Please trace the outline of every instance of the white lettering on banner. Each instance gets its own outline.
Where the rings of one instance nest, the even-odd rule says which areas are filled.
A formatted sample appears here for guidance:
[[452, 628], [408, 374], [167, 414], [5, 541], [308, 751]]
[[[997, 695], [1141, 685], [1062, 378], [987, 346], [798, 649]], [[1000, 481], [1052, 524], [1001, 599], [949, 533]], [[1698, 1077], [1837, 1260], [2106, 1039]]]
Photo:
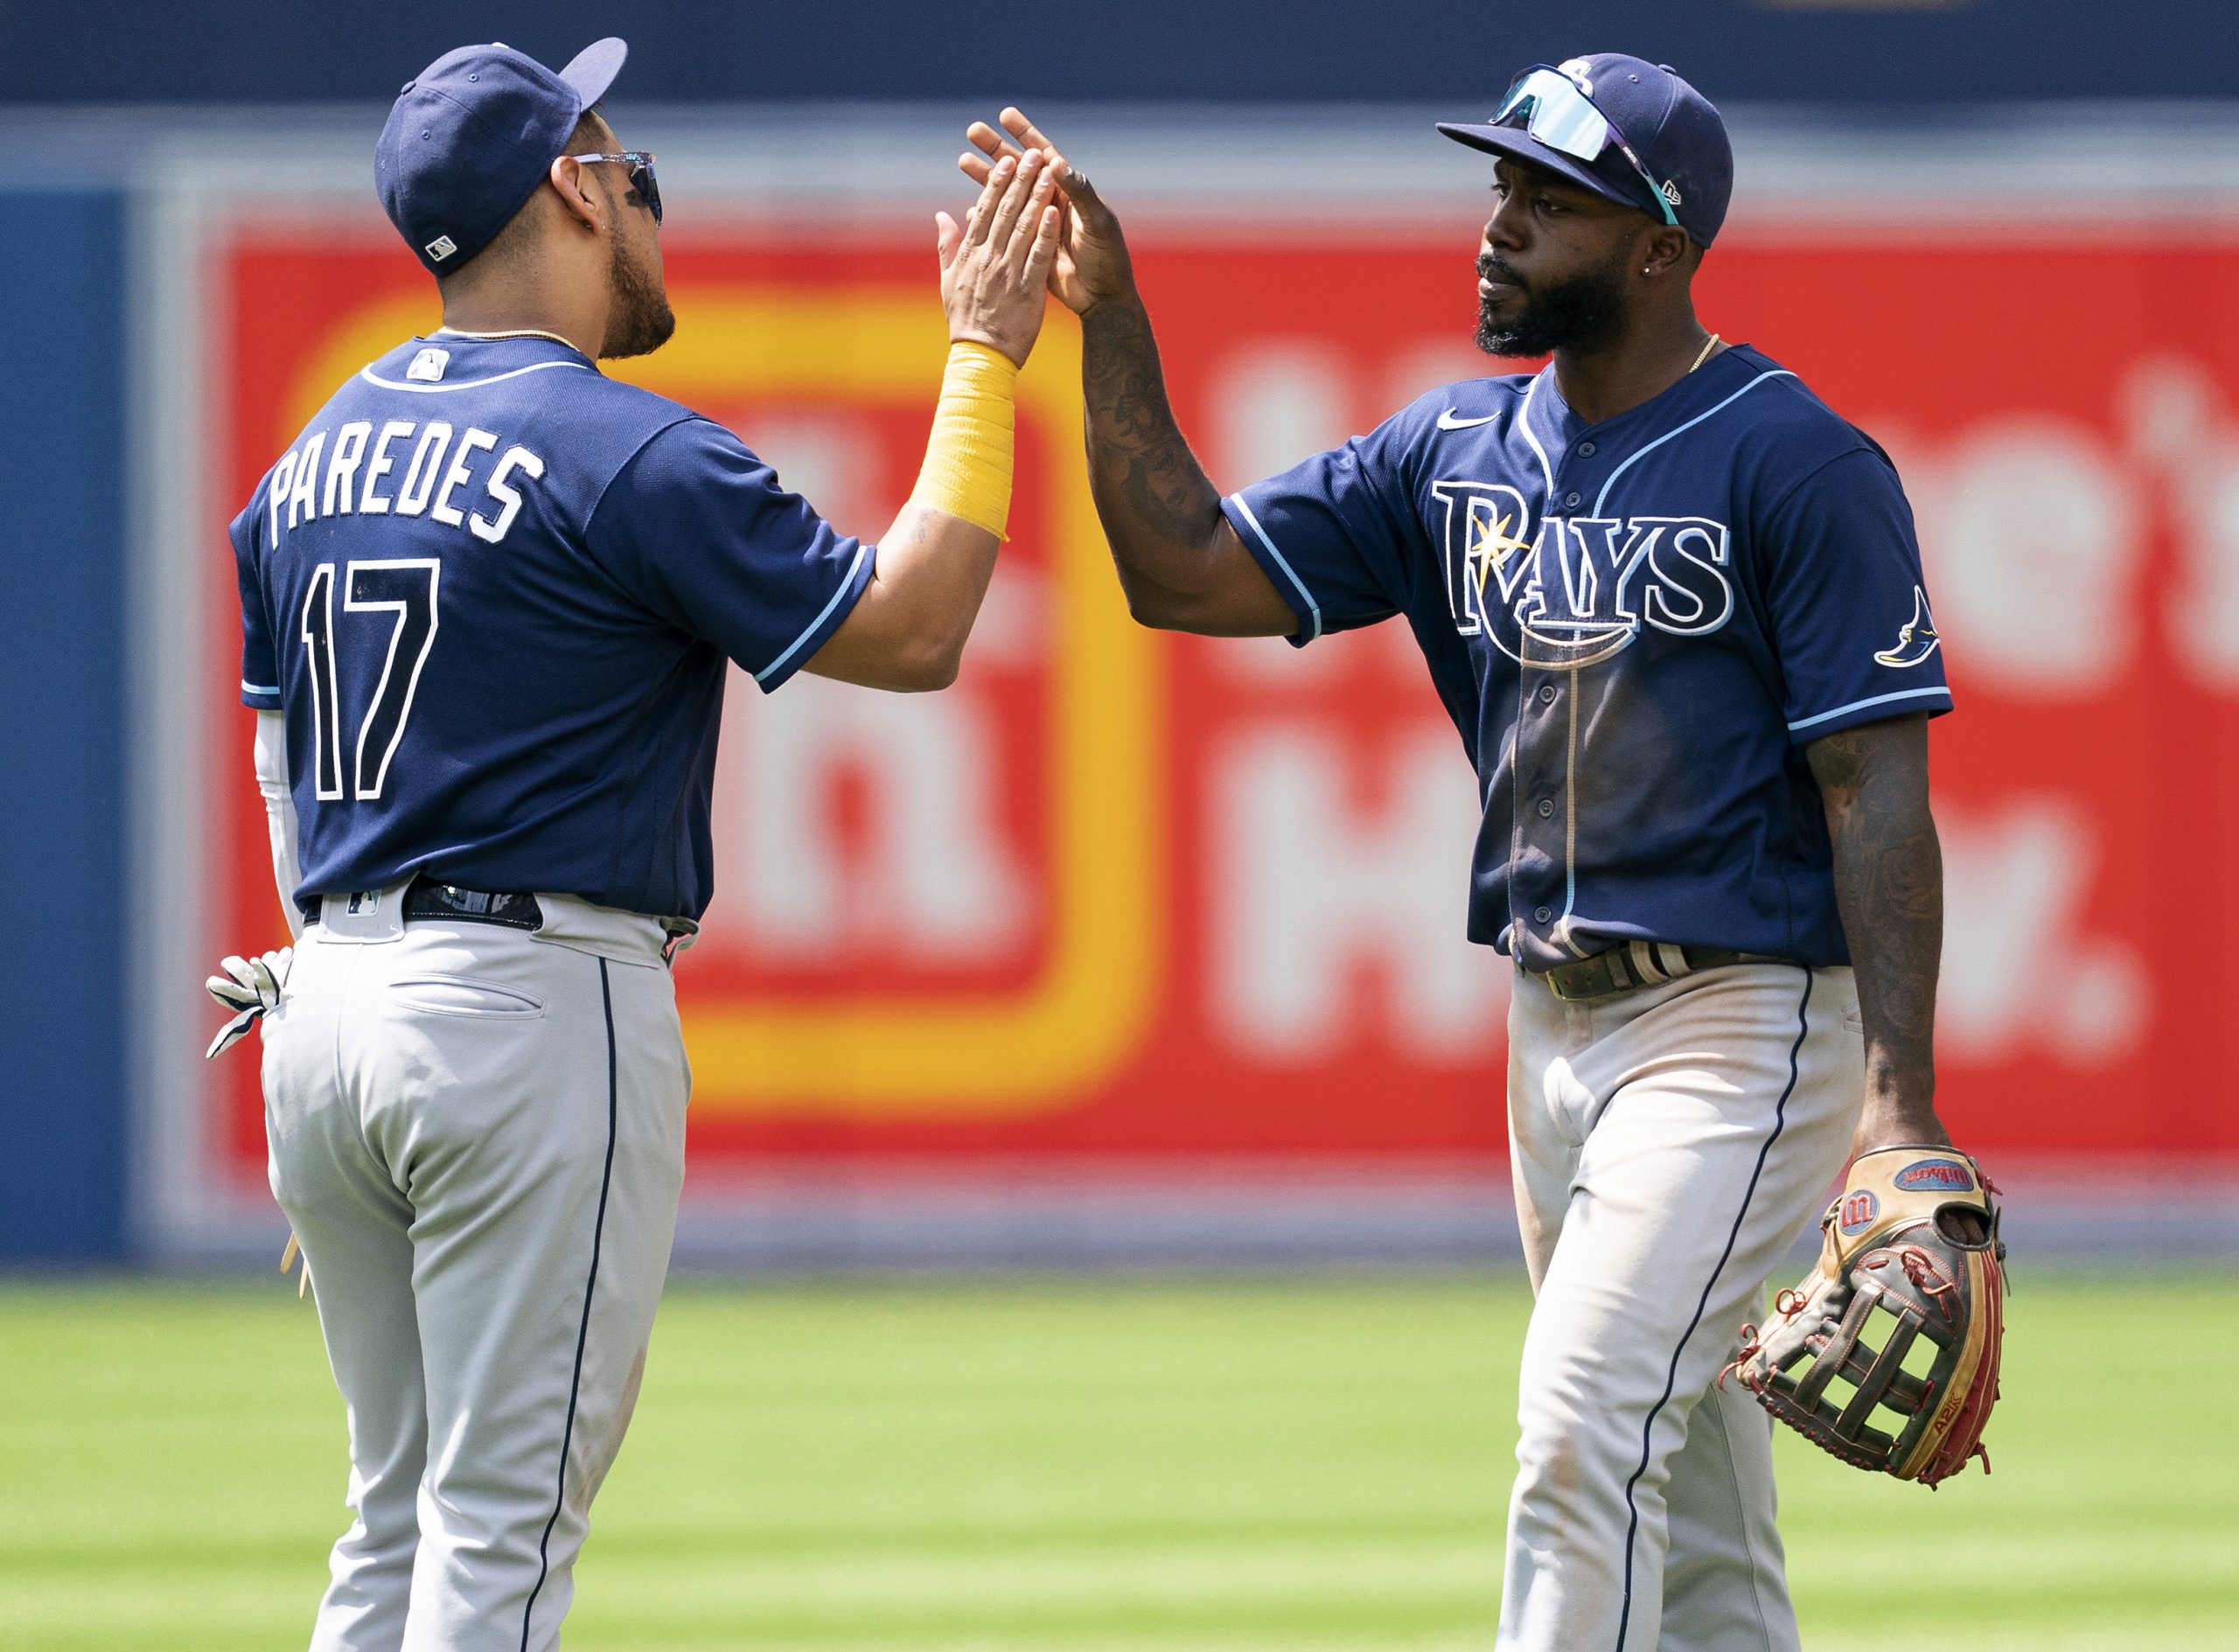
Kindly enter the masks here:
[[2005, 694], [2037, 698], [2069, 698], [2104, 692], [2126, 669], [2137, 644], [2136, 581], [2144, 540], [2140, 494], [2128, 467], [2101, 436], [2081, 423], [2044, 414], [2026, 414], [1982, 422], [1930, 448], [1907, 438], [1895, 421], [1868, 425], [1891, 450], [1913, 505], [1936, 620], [1957, 668]]
[[2218, 688], [2239, 687], [2239, 431], [2209, 371], [2195, 359], [2162, 357], [2143, 362], [2132, 372], [2124, 394], [2132, 449], [2139, 463], [2162, 477], [2176, 534], [2180, 577], [2173, 587], [2166, 612], [2172, 642], [2198, 675]]
[[2145, 1035], [2151, 1007], [2150, 979], [2136, 950], [2119, 939], [2087, 933], [2086, 899], [2100, 854], [2088, 817], [2062, 798], [2040, 796], [2011, 800], [1992, 814], [1937, 806], [1945, 865], [1946, 931], [1938, 1004], [1939, 1054], [1957, 1062], [1991, 1063], [2031, 1049], [2046, 1049], [2074, 1067], [2099, 1067], [2131, 1053]]
[[[1020, 942], [1033, 911], [1029, 881], [1001, 826], [999, 748], [990, 709], [967, 682], [938, 695], [878, 696], [805, 673], [767, 698], [734, 674], [727, 712], [738, 733], [726, 741], [716, 854], [729, 888], [740, 890], [744, 945], [765, 958], [805, 963], [839, 958], [872, 948], [934, 964], [966, 964], [996, 958]], [[835, 830], [834, 796], [845, 780], [860, 784], [867, 816], [860, 840], [845, 843]]]
[[[1438, 1061], [1481, 1056], [1499, 1048], [1507, 998], [1507, 961], [1464, 938], [1461, 910], [1478, 816], [1467, 764], [1458, 762], [1448, 728], [1428, 721], [1380, 747], [1390, 784], [1379, 812], [1366, 819], [1347, 803], [1348, 749], [1336, 735], [1291, 719], [1261, 724], [1216, 752], [1210, 779], [1212, 1009], [1225, 1038], [1252, 1058], [1298, 1066], [1321, 1060], [1378, 1028], [1403, 1055]], [[1380, 978], [1385, 1000], [1369, 1011], [1358, 990], [1364, 965]]]
[[782, 416], [766, 416], [743, 423], [741, 436], [751, 451], [776, 471], [779, 486], [806, 499], [822, 518], [840, 532], [868, 538], [885, 529], [886, 517], [873, 519], [882, 499], [873, 498], [881, 455], [875, 426], [860, 415], [792, 410]]
[[1301, 340], [1273, 340], [1242, 347], [1218, 361], [1210, 376], [1215, 475], [1229, 491], [1282, 471], [1313, 455], [1340, 444], [1352, 433], [1347, 414], [1350, 387], [1341, 357], [1325, 343]]

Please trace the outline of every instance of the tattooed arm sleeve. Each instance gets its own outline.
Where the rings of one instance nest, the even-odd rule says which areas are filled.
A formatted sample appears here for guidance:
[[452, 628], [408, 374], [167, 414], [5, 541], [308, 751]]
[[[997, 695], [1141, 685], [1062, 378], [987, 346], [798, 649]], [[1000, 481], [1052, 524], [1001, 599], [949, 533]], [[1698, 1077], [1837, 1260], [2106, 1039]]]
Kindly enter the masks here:
[[1092, 307], [1083, 317], [1086, 447], [1092, 491], [1132, 613], [1145, 625], [1212, 635], [1291, 635], [1300, 619], [1240, 540], [1221, 509], [1220, 497], [1182, 434], [1169, 404], [1150, 323], [1140, 298], [1132, 295]]
[[1915, 714], [1856, 726], [1810, 742], [1805, 752], [1822, 796], [1832, 846], [1838, 905], [1852, 960], [1865, 1035], [1867, 1091], [1857, 1150], [1894, 1142], [1946, 1142], [1950, 1139], [1934, 1109], [1934, 1016], [1943, 934], [1943, 872], [1939, 843], [1929, 802], [1926, 717]]

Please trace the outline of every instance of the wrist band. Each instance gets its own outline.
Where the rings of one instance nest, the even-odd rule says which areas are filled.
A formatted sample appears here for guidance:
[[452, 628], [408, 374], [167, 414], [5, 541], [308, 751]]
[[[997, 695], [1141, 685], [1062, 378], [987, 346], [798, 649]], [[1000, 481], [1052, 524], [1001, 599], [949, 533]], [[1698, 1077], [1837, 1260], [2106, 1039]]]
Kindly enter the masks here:
[[1013, 486], [1015, 425], [1013, 388], [1020, 368], [991, 346], [972, 342], [952, 343], [924, 464], [911, 496], [914, 503], [958, 517], [1003, 538]]

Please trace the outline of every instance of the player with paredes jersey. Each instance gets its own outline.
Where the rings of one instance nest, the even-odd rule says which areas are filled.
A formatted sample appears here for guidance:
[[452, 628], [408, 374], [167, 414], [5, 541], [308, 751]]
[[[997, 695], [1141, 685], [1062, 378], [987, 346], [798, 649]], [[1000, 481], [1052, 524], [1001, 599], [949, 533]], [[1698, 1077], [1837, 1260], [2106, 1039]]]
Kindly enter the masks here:
[[[972, 177], [1024, 151], [1048, 155], [1069, 208], [1052, 287], [1083, 318], [1088, 457], [1095, 498], [1133, 613], [1154, 627], [1295, 641], [1404, 616], [1476, 770], [1483, 812], [1469, 900], [1469, 934], [1515, 959], [1507, 1097], [1517, 1202], [1537, 1304], [1523, 1351], [1519, 1446], [1498, 1644], [1518, 1652], [1781, 1652], [1798, 1645], [1775, 1516], [1768, 1408], [1852, 1460], [1932, 1481], [1966, 1458], [1996, 1385], [1997, 1277], [1988, 1201], [1934, 1112], [1931, 1034], [1942, 922], [1940, 856], [1928, 802], [1926, 720], [1951, 708], [1907, 504], [1888, 458], [1773, 359], [1698, 324], [1690, 284], [1726, 213], [1733, 157], [1717, 111], [1669, 67], [1603, 53], [1524, 73], [1489, 120], [1440, 129], [1494, 157], [1493, 210], [1478, 247], [1479, 345], [1494, 356], [1553, 358], [1544, 370], [1445, 386], [1358, 439], [1223, 498], [1192, 456], [1167, 402], [1148, 317], [1113, 211], [1017, 109], [970, 130]], [[1820, 1280], [1782, 1297], [1781, 1323], [1754, 1334], [1767, 1278], [1853, 1157]], [[1919, 1336], [1937, 1353], [1929, 1378], [1898, 1369]]]
[[389, 216], [441, 288], [445, 324], [373, 361], [342, 386], [278, 459], [233, 526], [243, 621], [242, 699], [259, 714], [255, 750], [295, 949], [229, 964], [212, 990], [235, 1010], [213, 1055], [262, 1018], [272, 1188], [299, 1238], [350, 1426], [352, 1527], [338, 1544], [311, 1644], [319, 1652], [526, 1652], [555, 1644], [591, 1502], [629, 1423], [669, 1254], [683, 1169], [687, 1072], [667, 963], [711, 898], [710, 797], [724, 674], [734, 661], [767, 692], [801, 669], [888, 690], [936, 689], [951, 681], [992, 572], [1011, 494], [1013, 380], [1038, 333], [1059, 218], [1038, 156], [991, 178], [964, 225], [938, 215], [939, 281], [952, 345], [923, 474], [877, 547], [835, 533], [729, 431], [671, 401], [603, 377], [597, 359], [648, 352], [669, 338], [652, 156], [621, 149], [596, 106], [626, 52], [610, 38], [556, 73], [504, 45], [462, 47], [406, 85], [379, 140], [375, 178]]

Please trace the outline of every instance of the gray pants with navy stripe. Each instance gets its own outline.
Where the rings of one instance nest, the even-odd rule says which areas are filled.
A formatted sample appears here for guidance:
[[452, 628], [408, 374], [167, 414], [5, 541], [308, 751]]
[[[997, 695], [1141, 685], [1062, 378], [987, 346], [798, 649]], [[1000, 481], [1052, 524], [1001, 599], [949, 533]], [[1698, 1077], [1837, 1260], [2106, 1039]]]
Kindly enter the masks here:
[[545, 896], [546, 928], [534, 934], [484, 925], [398, 922], [394, 889], [351, 915], [336, 898], [299, 942], [282, 1006], [265, 1021], [264, 1077], [273, 1189], [302, 1241], [335, 1379], [348, 1408], [353, 1524], [337, 1544], [311, 1644], [316, 1652], [527, 1652], [555, 1645], [590, 1504], [618, 1449], [631, 1412], [669, 1256], [681, 1181], [688, 1077], [660, 930], [652, 920]]
[[1506, 1652], [1794, 1652], [1799, 1643], [1775, 1523], [1769, 1417], [1737, 1383], [1716, 1386], [1745, 1320], [1761, 1320], [1767, 1278], [1818, 1213], [1845, 1161], [1865, 1096], [1863, 1038], [1851, 971], [1754, 964], [1722, 967], [1604, 1000], [1569, 1004], [1519, 974], [1510, 1014], [1510, 1123], [1515, 1185], [1528, 1265], [1537, 1297], [1521, 1367], [1519, 1472], [1512, 1500], [1498, 1645]]

